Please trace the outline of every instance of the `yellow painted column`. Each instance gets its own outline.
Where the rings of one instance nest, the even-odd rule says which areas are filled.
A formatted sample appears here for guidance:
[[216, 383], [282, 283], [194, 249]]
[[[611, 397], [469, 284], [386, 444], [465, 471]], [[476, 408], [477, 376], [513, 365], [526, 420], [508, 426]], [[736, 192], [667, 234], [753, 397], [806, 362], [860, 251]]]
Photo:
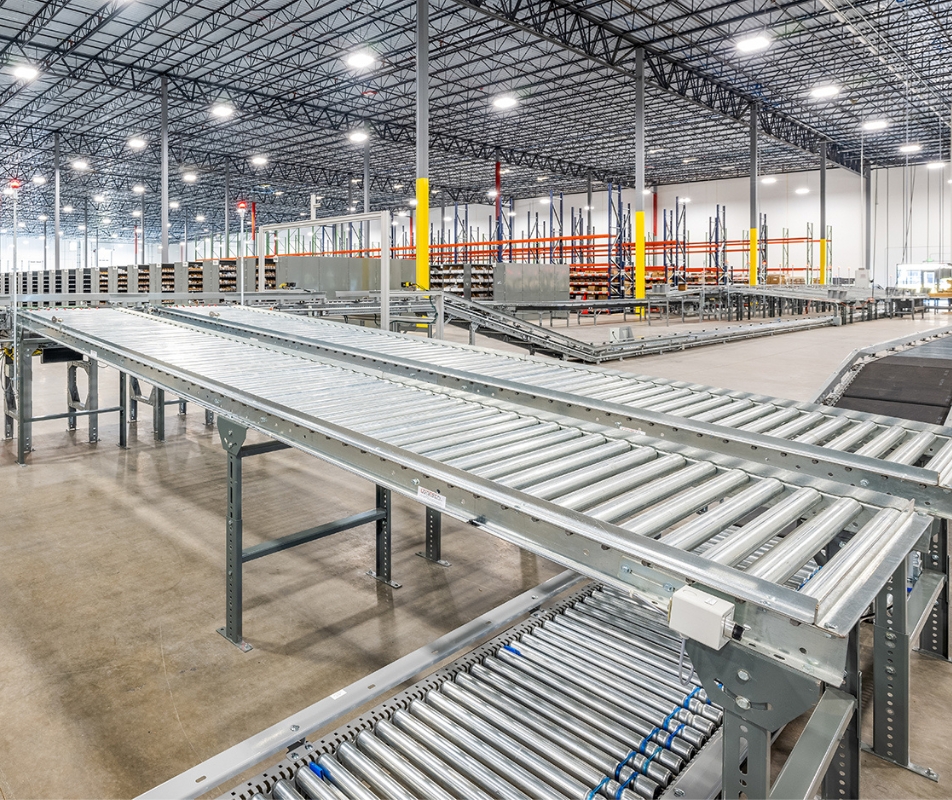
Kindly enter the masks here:
[[645, 211], [635, 211], [635, 299], [644, 299], [646, 295], [646, 250], [645, 227]]
[[430, 194], [428, 178], [418, 178], [416, 182], [416, 278], [415, 283], [419, 289], [426, 290], [430, 289], [430, 250], [429, 227], [429, 210]]
[[827, 283], [827, 241], [825, 237], [819, 240], [819, 282], [822, 286]]
[[749, 255], [749, 286], [756, 286], [758, 283], [758, 265], [759, 261], [758, 242], [758, 231], [756, 227], [750, 227]]

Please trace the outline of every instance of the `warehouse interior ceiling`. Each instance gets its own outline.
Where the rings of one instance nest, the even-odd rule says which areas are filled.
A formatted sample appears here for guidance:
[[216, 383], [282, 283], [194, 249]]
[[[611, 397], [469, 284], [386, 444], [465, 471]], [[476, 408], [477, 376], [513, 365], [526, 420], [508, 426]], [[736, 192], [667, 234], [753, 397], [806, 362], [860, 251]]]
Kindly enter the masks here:
[[[635, 178], [633, 124], [635, 48], [645, 47], [647, 78], [647, 181], [649, 185], [748, 175], [748, 118], [751, 101], [759, 104], [762, 174], [816, 168], [820, 141], [828, 142], [830, 165], [858, 169], [861, 144], [872, 167], [906, 164], [898, 148], [905, 142], [921, 143], [915, 163], [948, 158], [952, 32], [949, 3], [843, 0], [681, 0], [631, 3], [618, 0], [432, 0], [430, 7], [430, 173], [434, 204], [486, 201], [497, 157], [503, 164], [505, 196], [584, 191], [590, 174], [599, 189], [609, 180], [631, 186]], [[38, 216], [51, 213], [54, 136], [58, 131], [63, 162], [64, 233], [70, 235], [84, 221], [129, 230], [142, 200], [131, 187], [145, 186], [146, 229], [158, 234], [160, 95], [164, 75], [170, 106], [171, 198], [181, 206], [171, 217], [173, 239], [183, 235], [183, 222], [201, 213], [209, 230], [221, 230], [226, 167], [234, 196], [256, 200], [260, 222], [287, 221], [305, 213], [312, 191], [322, 196], [320, 213], [341, 213], [362, 198], [363, 147], [347, 139], [355, 128], [369, 131], [372, 208], [408, 209], [415, 175], [415, 2], [354, 0], [315, 3], [310, 0], [19, 0], [4, 4], [0, 27], [0, 150], [5, 177], [24, 180], [19, 209], [29, 234], [43, 231]], [[358, 50], [372, 52], [377, 62], [367, 70], [352, 69], [344, 59]], [[761, 34], [771, 42], [765, 50], [742, 54], [736, 42]], [[520, 99], [516, 108], [501, 113], [491, 101], [505, 92]], [[837, 96], [817, 102], [809, 92], [822, 84], [839, 86]], [[862, 134], [862, 122], [882, 118], [891, 122], [884, 131]], [[34, 79], [17, 79], [13, 70], [28, 63], [39, 71]], [[210, 113], [216, 103], [235, 110], [225, 120]], [[137, 136], [146, 147], [132, 151], [127, 142]], [[77, 158], [89, 162], [84, 172], [69, 166]], [[2, 204], [0, 219], [9, 224], [9, 203]], [[41, 187], [30, 184], [33, 175], [48, 179]]]

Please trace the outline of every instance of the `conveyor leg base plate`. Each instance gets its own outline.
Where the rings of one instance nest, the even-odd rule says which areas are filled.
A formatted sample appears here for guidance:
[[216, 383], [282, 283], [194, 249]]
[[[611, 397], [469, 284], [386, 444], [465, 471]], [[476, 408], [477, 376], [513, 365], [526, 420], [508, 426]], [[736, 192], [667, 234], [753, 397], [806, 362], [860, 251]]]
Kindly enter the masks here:
[[904, 764], [895, 761], [880, 755], [873, 750], [871, 746], [864, 744], [862, 746], [863, 751], [877, 757], [886, 762], [908, 770], [934, 782], [939, 782], [939, 775], [933, 769], [915, 764], [911, 762]]
[[243, 640], [238, 643], [233, 642], [226, 634], [226, 628], [222, 627], [216, 631], [228, 641], [233, 644], [242, 652], [247, 653], [253, 649], [252, 645]]
[[379, 582], [391, 587], [391, 588], [398, 589], [402, 587], [402, 584], [391, 580], [387, 580], [379, 577], [375, 571], [371, 570], [365, 573]]
[[451, 562], [441, 559], [433, 559], [428, 556], [423, 552], [418, 552], [414, 554], [432, 563], [445, 567], [451, 566]]

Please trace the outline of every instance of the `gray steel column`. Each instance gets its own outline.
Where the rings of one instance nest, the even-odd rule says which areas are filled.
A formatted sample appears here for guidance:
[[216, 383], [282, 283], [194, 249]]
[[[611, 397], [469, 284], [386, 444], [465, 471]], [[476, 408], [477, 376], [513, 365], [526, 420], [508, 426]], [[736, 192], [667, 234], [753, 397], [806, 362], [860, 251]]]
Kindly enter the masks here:
[[230, 164], [229, 159], [225, 158], [225, 171], [224, 175], [225, 179], [224, 192], [224, 246], [222, 252], [222, 257], [228, 257], [229, 253], [230, 219]]
[[88, 197], [84, 199], [84, 217], [83, 240], [83, 268], [88, 269]]
[[364, 145], [363, 162], [363, 212], [368, 213], [370, 209], [370, 140], [368, 138]]
[[168, 120], [168, 91], [167, 76], [163, 75], [161, 79], [161, 116], [160, 121], [161, 135], [161, 228], [160, 263], [169, 263], [169, 238], [168, 234], [169, 212], [169, 175]]
[[[370, 138], [368, 138], [364, 144], [363, 161], [363, 212], [368, 213], [370, 209]], [[363, 242], [362, 246], [367, 252], [369, 258], [370, 238], [370, 221], [363, 222]], [[386, 235], [386, 232], [381, 232], [381, 236]]]
[[146, 265], [146, 226], [145, 193], [143, 192], [141, 199], [141, 260], [141, 264]]
[[820, 169], [820, 218], [819, 222], [820, 232], [820, 281], [823, 285], [828, 282], [827, 246], [826, 205], [826, 178], [827, 142], [821, 142], [819, 147]]
[[60, 138], [58, 132], [54, 134], [54, 266], [55, 271], [60, 269], [60, 220], [61, 198], [60, 163]]
[[872, 277], [872, 212], [871, 191], [872, 187], [871, 180], [871, 168], [868, 164], [863, 167], [861, 180], [864, 182], [865, 196], [865, 221], [866, 219], [865, 231], [864, 253], [865, 253], [864, 263], [870, 277]]
[[749, 227], [750, 231], [749, 252], [749, 268], [748, 281], [750, 285], [756, 285], [758, 273], [759, 250], [757, 242], [759, 227], [758, 184], [758, 115], [759, 109], [757, 103], [750, 103], [750, 129], [749, 133], [750, 169]]
[[429, 0], [416, 0], [417, 23], [416, 32], [416, 179], [415, 195], [417, 200], [416, 217], [416, 267], [415, 281], [420, 289], [429, 289], [429, 222], [428, 218], [429, 202], [428, 137], [429, 125], [428, 99], [429, 67], [428, 53], [429, 43], [429, 28], [428, 24]]
[[646, 297], [646, 264], [644, 192], [645, 186], [645, 83], [644, 50], [640, 48], [636, 52], [635, 147], [635, 279], [635, 297], [641, 299]]
[[590, 235], [592, 232], [592, 210], [593, 200], [592, 177], [591, 171], [589, 172], [587, 178], [587, 214], [586, 233]]

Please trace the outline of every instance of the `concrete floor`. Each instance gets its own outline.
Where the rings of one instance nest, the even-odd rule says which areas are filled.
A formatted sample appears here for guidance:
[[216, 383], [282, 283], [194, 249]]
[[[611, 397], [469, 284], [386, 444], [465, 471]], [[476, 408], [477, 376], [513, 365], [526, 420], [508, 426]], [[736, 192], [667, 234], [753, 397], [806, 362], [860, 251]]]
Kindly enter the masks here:
[[[17, 468], [13, 441], [0, 446], [4, 490], [0, 520], [0, 798], [130, 798], [431, 640], [559, 571], [555, 566], [479, 532], [448, 522], [444, 527], [444, 554], [453, 564], [448, 570], [415, 557], [422, 544], [421, 508], [396, 497], [394, 517], [394, 576], [404, 587], [393, 591], [364, 575], [373, 563], [373, 534], [368, 527], [249, 564], [245, 572], [245, 636], [255, 649], [243, 655], [214, 632], [223, 621], [224, 458], [215, 429], [205, 429], [200, 411], [176, 418], [170, 409], [166, 444], [154, 445], [146, 418], [125, 452], [115, 447], [116, 427], [105, 417], [98, 446], [85, 444], [85, 430], [65, 434], [62, 421], [37, 425], [30, 466]], [[945, 315], [918, 320], [886, 320], [755, 340], [612, 364], [613, 368], [807, 400], [853, 348], [950, 323]], [[257, 457], [245, 463], [246, 543], [281, 535], [372, 506], [374, 487], [299, 453], [287, 451]], [[912, 750], [915, 761], [936, 768], [944, 778], [938, 785], [864, 755], [864, 797], [952, 797], [952, 666], [914, 657]], [[36, 365], [37, 414], [63, 410], [65, 368]], [[115, 372], [103, 371], [103, 404], [115, 402]], [[449, 338], [465, 341], [466, 331], [450, 329]], [[481, 338], [479, 344], [515, 349]], [[608, 338], [601, 320], [597, 336]]]

